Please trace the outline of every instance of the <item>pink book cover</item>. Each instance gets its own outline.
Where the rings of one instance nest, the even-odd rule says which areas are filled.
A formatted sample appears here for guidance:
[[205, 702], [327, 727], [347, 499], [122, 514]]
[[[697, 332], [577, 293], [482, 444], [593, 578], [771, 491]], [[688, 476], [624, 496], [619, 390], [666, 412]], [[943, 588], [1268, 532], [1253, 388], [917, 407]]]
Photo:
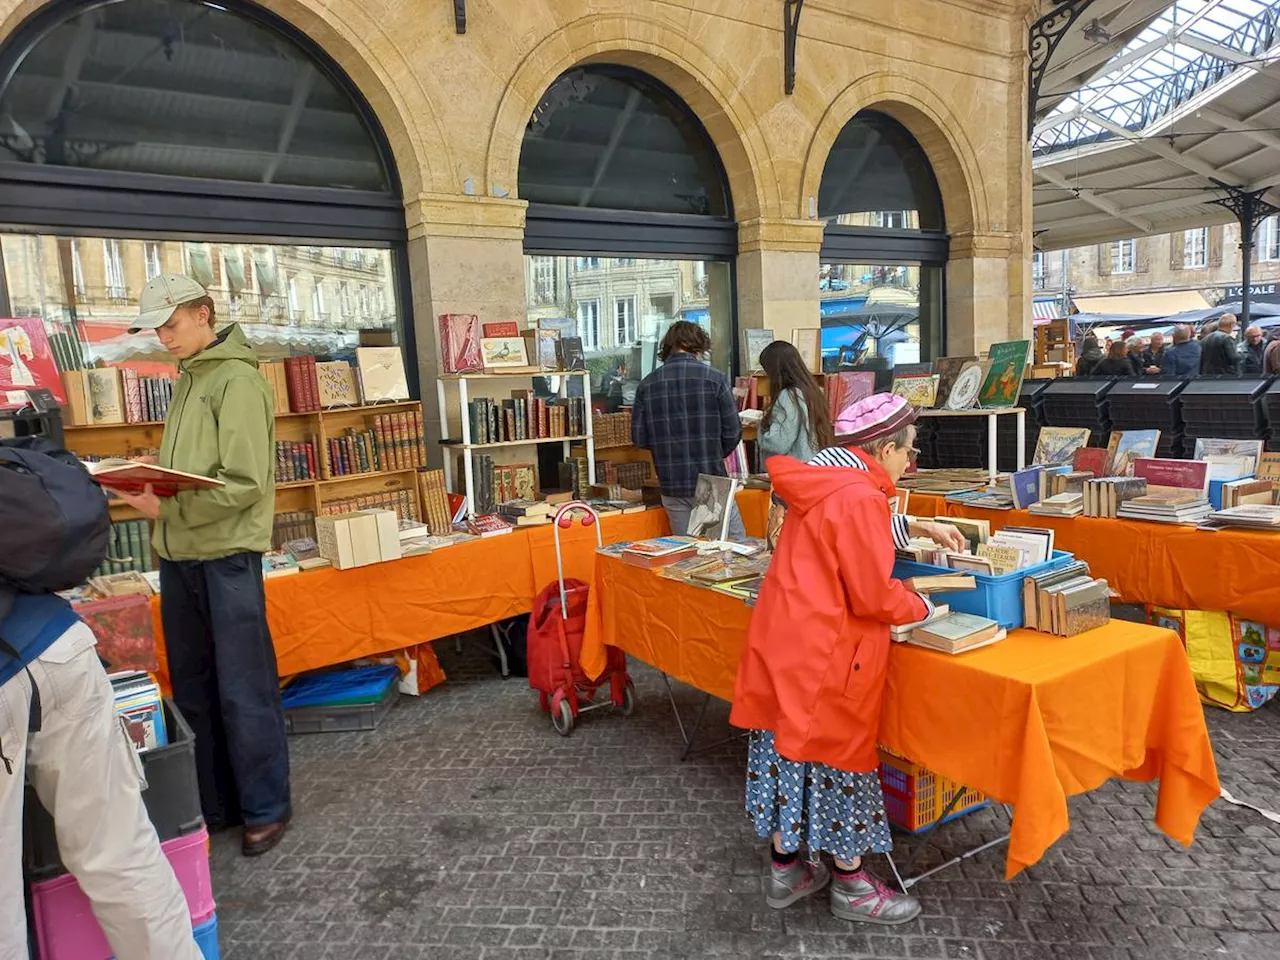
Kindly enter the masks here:
[[112, 672], [131, 670], [154, 672], [158, 670], [154, 631], [149, 598], [140, 594], [85, 602], [75, 606], [76, 612], [93, 632], [97, 640], [97, 652], [107, 663]]
[[1134, 462], [1134, 476], [1147, 480], [1149, 486], [1167, 487], [1198, 490], [1207, 494], [1209, 485], [1209, 464], [1205, 461], [1147, 458], [1137, 458]]
[[130, 368], [122, 368], [123, 386], [125, 396], [126, 418], [129, 423], [140, 423], [144, 418], [144, 412], [142, 406], [141, 386], [137, 371]]
[[484, 366], [480, 348], [481, 328], [478, 316], [474, 314], [441, 314], [439, 320], [442, 357], [445, 372], [453, 374], [482, 371]]
[[20, 406], [26, 404], [25, 390], [39, 388], [48, 389], [59, 405], [66, 406], [67, 399], [65, 391], [42, 319], [33, 317], [0, 319], [0, 406]]

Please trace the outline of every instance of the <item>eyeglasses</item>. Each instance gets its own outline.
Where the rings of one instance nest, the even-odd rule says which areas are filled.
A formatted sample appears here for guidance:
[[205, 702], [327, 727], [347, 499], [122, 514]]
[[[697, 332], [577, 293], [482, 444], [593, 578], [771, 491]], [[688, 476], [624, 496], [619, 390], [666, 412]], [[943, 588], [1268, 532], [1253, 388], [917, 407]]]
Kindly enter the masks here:
[[909, 459], [913, 460], [917, 459], [921, 452], [920, 448], [912, 446], [914, 447], [907, 448]]

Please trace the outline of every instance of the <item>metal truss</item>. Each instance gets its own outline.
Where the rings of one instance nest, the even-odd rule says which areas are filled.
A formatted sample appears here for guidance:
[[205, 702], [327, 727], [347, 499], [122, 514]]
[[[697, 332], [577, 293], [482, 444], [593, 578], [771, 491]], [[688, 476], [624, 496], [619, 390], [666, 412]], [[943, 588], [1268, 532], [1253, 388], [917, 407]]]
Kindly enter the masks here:
[[1036, 107], [1043, 81], [1057, 46], [1094, 0], [1054, 0], [1056, 7], [1033, 23], [1029, 33], [1028, 97], [1028, 138], [1034, 134]]

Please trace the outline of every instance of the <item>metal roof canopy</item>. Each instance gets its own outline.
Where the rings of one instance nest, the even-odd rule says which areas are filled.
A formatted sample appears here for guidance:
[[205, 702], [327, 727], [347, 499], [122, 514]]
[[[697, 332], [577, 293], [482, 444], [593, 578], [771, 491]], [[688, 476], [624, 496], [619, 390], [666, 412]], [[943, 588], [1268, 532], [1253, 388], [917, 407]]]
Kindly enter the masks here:
[[[1034, 216], [1038, 247], [1047, 250], [1171, 232], [1238, 219], [1229, 208], [1217, 205], [1238, 190], [1256, 194], [1264, 203], [1280, 206], [1280, 63], [1280, 0], [1162, 0], [1163, 10], [1135, 35], [1116, 33], [1094, 12], [1115, 6], [1114, 0], [1098, 0], [1087, 7], [1060, 45], [1068, 54], [1083, 41], [1114, 52], [1107, 68], [1070, 95], [1049, 86], [1059, 66], [1046, 73], [1043, 89], [1053, 91], [1052, 107], [1037, 123], [1032, 136]], [[1131, 2], [1116, 12], [1131, 18], [1141, 13]]]

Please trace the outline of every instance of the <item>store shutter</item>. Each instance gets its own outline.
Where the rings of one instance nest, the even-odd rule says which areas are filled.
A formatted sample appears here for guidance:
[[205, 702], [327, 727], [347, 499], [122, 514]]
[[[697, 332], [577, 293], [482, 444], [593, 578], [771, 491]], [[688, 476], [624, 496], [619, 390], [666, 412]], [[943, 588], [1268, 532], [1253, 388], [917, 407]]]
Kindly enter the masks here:
[[1184, 268], [1186, 235], [1183, 230], [1169, 235], [1170, 245], [1170, 257], [1169, 266], [1171, 270], [1180, 271]]
[[1112, 272], [1112, 249], [1113, 245], [1108, 243], [1104, 243], [1097, 246], [1097, 275], [1100, 277], [1110, 276]]
[[1138, 274], [1145, 274], [1150, 271], [1151, 259], [1151, 248], [1153, 241], [1149, 238], [1140, 238], [1135, 241], [1135, 272]]
[[1220, 225], [1208, 228], [1208, 239], [1207, 262], [1210, 267], [1220, 267], [1223, 262], [1224, 240], [1224, 227]]

